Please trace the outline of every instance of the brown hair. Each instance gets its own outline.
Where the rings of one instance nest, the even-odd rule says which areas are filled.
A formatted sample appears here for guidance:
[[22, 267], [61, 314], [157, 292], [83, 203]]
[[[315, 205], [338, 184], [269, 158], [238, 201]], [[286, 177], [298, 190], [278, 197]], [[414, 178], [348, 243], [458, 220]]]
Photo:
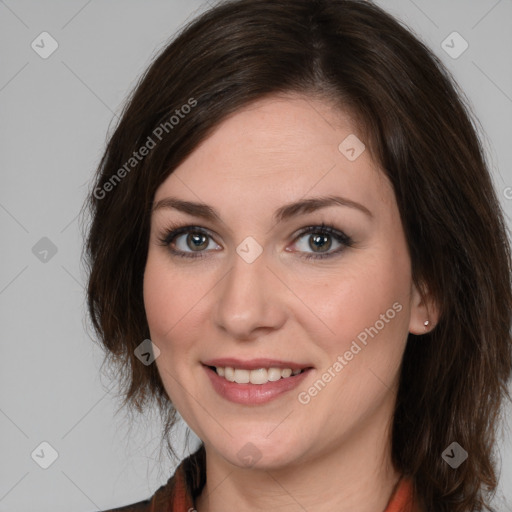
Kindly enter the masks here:
[[[503, 397], [509, 397], [506, 384], [512, 372], [510, 255], [506, 227], [465, 97], [436, 56], [395, 19], [370, 2], [349, 0], [234, 0], [222, 2], [187, 25], [154, 61], [136, 86], [108, 143], [87, 204], [92, 216], [86, 247], [89, 268], [88, 307], [95, 328], [106, 351], [106, 359], [117, 368], [125, 403], [140, 412], [154, 398], [165, 418], [165, 438], [177, 417], [154, 364], [145, 366], [134, 355], [135, 348], [149, 335], [141, 287], [147, 254], [152, 201], [157, 187], [229, 114], [266, 95], [295, 92], [325, 99], [337, 108], [354, 113], [372, 155], [392, 182], [409, 249], [414, 282], [440, 306], [440, 319], [433, 331], [420, 337], [410, 334], [404, 356], [393, 426], [392, 455], [396, 469], [414, 478], [416, 493], [429, 512], [491, 510], [489, 501], [498, 483], [493, 452]], [[453, 470], [440, 455], [455, 440], [470, 454], [459, 468]], [[142, 158], [138, 151], [155, 144]]]

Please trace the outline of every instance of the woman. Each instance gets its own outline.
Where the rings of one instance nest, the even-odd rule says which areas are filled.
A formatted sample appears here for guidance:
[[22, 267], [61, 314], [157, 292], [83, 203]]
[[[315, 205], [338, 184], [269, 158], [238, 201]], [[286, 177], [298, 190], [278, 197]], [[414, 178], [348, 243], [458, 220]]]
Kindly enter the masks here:
[[504, 221], [471, 119], [453, 80], [429, 50], [395, 20], [371, 3], [354, 0], [236, 0], [222, 3], [193, 21], [155, 60], [135, 90], [105, 151], [89, 201], [92, 217], [87, 246], [90, 275], [88, 291], [89, 310], [109, 360], [122, 369], [124, 404], [142, 412], [154, 399], [165, 418], [166, 441], [179, 412], [203, 444], [150, 499], [117, 510], [161, 511], [280, 510], [387, 512], [492, 510], [489, 502], [498, 481], [492, 455], [500, 409], [512, 368], [510, 333], [510, 254]]

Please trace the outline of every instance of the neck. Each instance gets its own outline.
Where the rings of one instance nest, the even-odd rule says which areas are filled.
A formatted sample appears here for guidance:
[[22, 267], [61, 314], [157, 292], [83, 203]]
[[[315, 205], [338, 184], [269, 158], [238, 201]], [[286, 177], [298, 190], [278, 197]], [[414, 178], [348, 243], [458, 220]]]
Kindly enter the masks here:
[[[320, 452], [305, 454], [302, 459], [284, 467], [254, 468], [240, 468], [230, 463], [205, 442], [206, 454], [206, 485], [196, 501], [197, 512], [217, 512], [221, 510], [239, 510], [243, 512], [276, 511], [303, 512], [304, 510], [349, 512], [384, 512], [387, 504], [400, 477], [399, 473], [391, 466], [390, 429], [391, 423], [390, 419], [373, 417], [366, 426], [359, 424], [356, 431], [350, 433], [336, 445], [328, 445]], [[382, 424], [388, 424], [384, 430]]]

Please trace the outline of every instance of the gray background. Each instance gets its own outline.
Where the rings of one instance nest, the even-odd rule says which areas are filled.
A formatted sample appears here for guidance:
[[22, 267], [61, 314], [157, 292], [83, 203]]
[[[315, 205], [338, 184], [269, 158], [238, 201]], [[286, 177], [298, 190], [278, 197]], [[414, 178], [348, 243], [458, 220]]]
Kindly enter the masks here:
[[[80, 262], [82, 239], [77, 216], [104, 146], [109, 127], [138, 77], [178, 27], [208, 5], [198, 0], [106, 1], [50, 0], [45, 2], [0, 0], [0, 38], [2, 59], [0, 69], [0, 165], [2, 181], [0, 192], [0, 221], [2, 240], [0, 275], [0, 309], [2, 332], [2, 351], [0, 361], [0, 512], [40, 511], [45, 512], [94, 511], [146, 499], [173, 474], [174, 462], [159, 459], [159, 424], [156, 416], [135, 422], [131, 434], [122, 416], [113, 417], [117, 404], [109, 390], [113, 383], [99, 373], [102, 351], [89, 339], [84, 298], [85, 277]], [[512, 128], [512, 0], [395, 0], [377, 2], [410, 26], [443, 60], [465, 90], [481, 123], [493, 176], [510, 225], [512, 206]], [[500, 439], [502, 500], [494, 502], [500, 511], [512, 510], [512, 442], [509, 426]], [[450, 57], [440, 45], [455, 30], [470, 44], [459, 58]], [[45, 30], [58, 42], [58, 49], [44, 60], [30, 45]], [[59, 454], [51, 466], [43, 470], [30, 456], [44, 440]], [[38, 242], [46, 236], [57, 250], [54, 255], [47, 241]], [[183, 425], [176, 436], [182, 446]], [[454, 50], [460, 49], [460, 41], [454, 40]], [[512, 416], [508, 408], [508, 425]]]

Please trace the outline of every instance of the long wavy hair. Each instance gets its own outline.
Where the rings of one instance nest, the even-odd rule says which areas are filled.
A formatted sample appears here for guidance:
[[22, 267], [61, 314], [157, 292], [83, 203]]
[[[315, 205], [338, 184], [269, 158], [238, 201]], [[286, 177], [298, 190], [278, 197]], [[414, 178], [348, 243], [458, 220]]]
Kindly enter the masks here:
[[[85, 206], [92, 219], [87, 227], [86, 262], [89, 277], [87, 295], [89, 314], [106, 356], [104, 362], [115, 368], [124, 406], [141, 413], [155, 401], [164, 419], [164, 434], [170, 454], [174, 451], [168, 436], [178, 417], [154, 365], [142, 365], [133, 351], [149, 334], [142, 293], [143, 275], [147, 256], [151, 210], [155, 190], [227, 116], [254, 101], [273, 94], [298, 93], [323, 99], [338, 110], [353, 113], [365, 138], [366, 147], [392, 183], [411, 257], [413, 281], [439, 305], [440, 320], [432, 331], [420, 337], [410, 334], [403, 359], [392, 432], [392, 458], [397, 470], [412, 477], [418, 498], [429, 512], [493, 510], [489, 504], [498, 484], [494, 449], [504, 398], [510, 399], [507, 388], [512, 369], [511, 338], [511, 267], [507, 228], [493, 186], [477, 131], [478, 125], [464, 95], [438, 58], [402, 24], [370, 2], [354, 0], [227, 0], [206, 11], [182, 29], [157, 56], [136, 85], [107, 144]], [[456, 470], [444, 461], [441, 453], [455, 440], [470, 454]]]

